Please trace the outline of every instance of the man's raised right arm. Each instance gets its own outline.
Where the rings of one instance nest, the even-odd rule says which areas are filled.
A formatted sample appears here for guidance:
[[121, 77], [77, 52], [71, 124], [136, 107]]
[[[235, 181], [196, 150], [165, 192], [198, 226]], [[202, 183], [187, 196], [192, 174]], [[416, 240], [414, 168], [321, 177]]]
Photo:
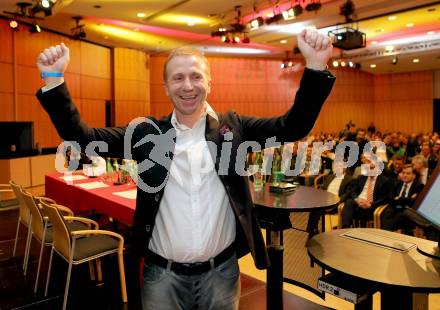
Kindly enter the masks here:
[[41, 76], [46, 85], [37, 92], [37, 97], [48, 114], [57, 131], [61, 138], [65, 140], [78, 142], [83, 149], [90, 141], [103, 141], [108, 144], [110, 153], [114, 156], [123, 153], [123, 139], [125, 131], [125, 127], [102, 128], [91, 128], [83, 121], [77, 108], [74, 104], [71, 98], [64, 80], [64, 75], [70, 60], [70, 53], [68, 48], [63, 42], [59, 45], [50, 47], [41, 52], [37, 59], [37, 66]]

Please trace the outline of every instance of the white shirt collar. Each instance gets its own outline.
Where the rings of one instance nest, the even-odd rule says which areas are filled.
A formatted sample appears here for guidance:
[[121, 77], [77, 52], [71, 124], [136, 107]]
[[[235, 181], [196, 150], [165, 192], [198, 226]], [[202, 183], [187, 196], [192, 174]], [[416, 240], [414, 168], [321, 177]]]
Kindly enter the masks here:
[[[195, 125], [202, 121], [206, 121], [206, 116], [209, 115], [215, 119], [218, 123], [219, 119], [217, 114], [211, 107], [208, 102], [205, 102], [205, 110], [198, 121], [197, 121]], [[190, 129], [190, 128], [183, 124], [182, 124], [177, 120], [176, 113], [175, 109], [174, 108], [171, 118], [171, 122], [172, 126], [176, 129], [182, 130], [186, 130]]]

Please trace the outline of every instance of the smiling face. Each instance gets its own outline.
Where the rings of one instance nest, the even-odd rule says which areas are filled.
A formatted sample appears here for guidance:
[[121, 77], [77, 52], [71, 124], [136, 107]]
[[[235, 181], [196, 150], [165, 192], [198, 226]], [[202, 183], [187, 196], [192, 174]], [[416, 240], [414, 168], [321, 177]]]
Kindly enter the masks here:
[[206, 98], [211, 89], [211, 81], [208, 67], [206, 62], [196, 55], [179, 55], [174, 57], [166, 64], [165, 85], [165, 90], [167, 95], [173, 103], [176, 113], [177, 119], [182, 123], [187, 125], [189, 119], [193, 125], [204, 111]]

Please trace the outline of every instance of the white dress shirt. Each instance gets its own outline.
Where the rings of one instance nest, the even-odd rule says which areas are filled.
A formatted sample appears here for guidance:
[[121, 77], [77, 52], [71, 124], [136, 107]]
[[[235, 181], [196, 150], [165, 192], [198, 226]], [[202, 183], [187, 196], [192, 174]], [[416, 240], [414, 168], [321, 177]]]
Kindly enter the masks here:
[[339, 198], [339, 189], [342, 182], [344, 178], [344, 175], [340, 175], [342, 176], [337, 176], [332, 180], [327, 188], [327, 192], [329, 192], [338, 196]]
[[367, 200], [368, 196], [367, 198], [368, 186], [369, 182], [370, 178], [371, 178], [372, 185], [372, 189], [374, 193], [375, 182], [376, 184], [377, 177], [371, 177], [367, 177], [367, 181], [365, 183], [362, 191], [358, 197], [359, 198], [366, 200]]
[[174, 111], [172, 115], [171, 122], [176, 131], [176, 141], [174, 154], [170, 168], [170, 176], [165, 187], [164, 192], [156, 218], [151, 240], [148, 246], [150, 250], [172, 261], [187, 263], [207, 261], [218, 254], [234, 241], [236, 233], [235, 218], [224, 187], [216, 171], [205, 137], [206, 118], [207, 114], [218, 120], [218, 116], [207, 103], [206, 112], [194, 126], [190, 128], [178, 122]]

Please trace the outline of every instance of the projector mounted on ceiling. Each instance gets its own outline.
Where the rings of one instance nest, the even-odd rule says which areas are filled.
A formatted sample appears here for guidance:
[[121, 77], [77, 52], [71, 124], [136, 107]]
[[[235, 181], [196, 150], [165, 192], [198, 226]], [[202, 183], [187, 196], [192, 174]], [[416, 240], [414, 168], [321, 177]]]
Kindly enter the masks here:
[[334, 35], [334, 41], [333, 46], [337, 47], [344, 50], [349, 50], [353, 49], [362, 48], [366, 46], [366, 34], [356, 29], [347, 26], [347, 27], [338, 28], [329, 32], [329, 35]]

